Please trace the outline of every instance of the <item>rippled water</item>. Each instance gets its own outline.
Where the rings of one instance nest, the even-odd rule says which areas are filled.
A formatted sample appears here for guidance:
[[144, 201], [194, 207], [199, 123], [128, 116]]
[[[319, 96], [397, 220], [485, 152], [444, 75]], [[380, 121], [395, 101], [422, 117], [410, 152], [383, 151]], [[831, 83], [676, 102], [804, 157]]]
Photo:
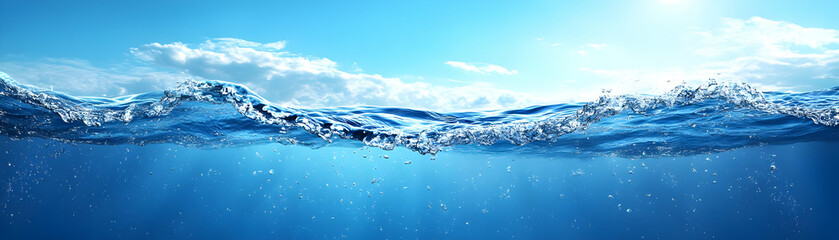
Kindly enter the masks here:
[[838, 165], [839, 88], [804, 93], [760, 92], [747, 84], [711, 80], [696, 86], [683, 85], [661, 96], [606, 94], [590, 102], [534, 106], [521, 109], [475, 112], [436, 112], [416, 109], [369, 107], [306, 109], [278, 107], [242, 86], [223, 82], [185, 82], [178, 89], [113, 98], [78, 97], [18, 84], [0, 72], [0, 148], [3, 195], [1, 235], [13, 238], [129, 238], [133, 239], [208, 238], [343, 238], [358, 239], [519, 238], [770, 239], [838, 237], [832, 230], [839, 208], [833, 205], [839, 180], [832, 172]]

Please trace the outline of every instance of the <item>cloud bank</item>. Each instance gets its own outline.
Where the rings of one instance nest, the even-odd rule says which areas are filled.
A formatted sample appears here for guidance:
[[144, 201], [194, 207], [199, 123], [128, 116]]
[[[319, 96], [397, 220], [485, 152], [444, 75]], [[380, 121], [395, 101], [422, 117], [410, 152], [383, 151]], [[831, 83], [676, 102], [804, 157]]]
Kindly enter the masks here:
[[693, 37], [698, 38], [700, 46], [693, 49], [693, 53], [706, 60], [695, 66], [688, 66], [669, 68], [625, 69], [607, 69], [581, 68], [580, 70], [613, 80], [609, 85], [613, 88], [621, 89], [625, 91], [646, 91], [643, 89], [669, 89], [683, 81], [702, 81], [708, 78], [714, 78], [747, 82], [765, 91], [781, 90], [796, 91], [808, 91], [833, 87], [839, 85], [839, 31], [831, 29], [810, 28], [787, 22], [770, 20], [758, 17], [753, 17], [748, 19], [723, 19], [721, 27], [706, 31], [695, 32]]
[[187, 80], [219, 80], [243, 84], [266, 99], [280, 105], [290, 107], [330, 107], [359, 105], [403, 107], [441, 111], [454, 111], [511, 108], [521, 107], [538, 103], [535, 97], [496, 88], [486, 83], [472, 83], [454, 87], [434, 85], [426, 82], [407, 82], [400, 79], [365, 73], [354, 63], [351, 73], [339, 70], [337, 64], [327, 58], [305, 57], [284, 51], [287, 42], [259, 43], [231, 38], [218, 38], [193, 46], [179, 42], [171, 43], [151, 43], [129, 50], [136, 59], [104, 68], [81, 59], [43, 59], [38, 61], [12, 60], [0, 62], [0, 69], [22, 83], [81, 96], [103, 96], [110, 97], [176, 88], [178, 83]]
[[124, 95], [175, 88], [178, 82], [193, 78], [189, 74], [167, 71], [159, 71], [149, 67], [138, 66], [126, 63], [113, 65], [109, 67], [101, 67], [80, 59], [57, 59], [50, 58], [36, 61], [30, 60], [4, 61], [0, 63], [0, 70], [7, 73], [19, 82], [41, 88], [51, 89], [75, 95], [84, 96], [111, 97]]
[[708, 43], [707, 47], [696, 49], [695, 54], [712, 57], [721, 60], [702, 66], [710, 71], [720, 72], [728, 77], [739, 78], [746, 81], [779, 88], [804, 89], [814, 89], [837, 86], [837, 81], [839, 62], [839, 31], [831, 29], [809, 28], [787, 22], [770, 20], [758, 17], [754, 17], [745, 20], [735, 19], [724, 19], [722, 28], [716, 30], [696, 33]]
[[[395, 106], [443, 110], [501, 108], [520, 106], [526, 102], [527, 97], [508, 91], [496, 89], [486, 84], [474, 84], [458, 87], [443, 87], [421, 82], [405, 82], [398, 78], [390, 78], [375, 74], [349, 73], [338, 69], [336, 63], [326, 58], [304, 57], [284, 51], [285, 42], [263, 44], [237, 39], [224, 38], [211, 40], [194, 47], [181, 43], [153, 43], [131, 49], [131, 53], [140, 59], [156, 65], [178, 70], [203, 79], [222, 80], [244, 84], [264, 97], [276, 103], [289, 106], [318, 107], [356, 105]], [[510, 72], [505, 69], [496, 66], [482, 69], [493, 72]]]

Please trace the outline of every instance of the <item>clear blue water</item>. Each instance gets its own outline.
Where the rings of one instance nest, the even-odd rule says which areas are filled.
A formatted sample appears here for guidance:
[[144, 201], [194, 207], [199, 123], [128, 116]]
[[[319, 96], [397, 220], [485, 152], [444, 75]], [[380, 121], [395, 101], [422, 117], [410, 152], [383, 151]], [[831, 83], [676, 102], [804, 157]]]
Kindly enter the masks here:
[[412, 109], [365, 107], [294, 109], [272, 105], [244, 87], [224, 82], [186, 82], [179, 89], [110, 99], [78, 97], [16, 84], [9, 76], [0, 73], [0, 183], [4, 190], [0, 196], [0, 239], [10, 239], [420, 239], [839, 239], [834, 229], [839, 223], [837, 160], [839, 124], [839, 89], [800, 93], [758, 92], [746, 84], [710, 81], [698, 86], [682, 86], [661, 96], [607, 95], [588, 103], [570, 103], [497, 111], [443, 113]]

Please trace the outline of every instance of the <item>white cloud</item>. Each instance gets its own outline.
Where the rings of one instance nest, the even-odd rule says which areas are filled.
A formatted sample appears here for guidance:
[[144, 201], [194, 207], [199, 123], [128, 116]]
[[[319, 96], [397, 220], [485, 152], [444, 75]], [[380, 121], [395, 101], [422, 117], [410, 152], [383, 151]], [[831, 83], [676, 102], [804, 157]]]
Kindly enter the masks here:
[[42, 88], [55, 90], [78, 96], [116, 96], [165, 89], [176, 87], [178, 81], [183, 81], [190, 78], [188, 74], [159, 71], [146, 67], [135, 66], [128, 64], [119, 64], [108, 67], [98, 67], [86, 61], [77, 59], [55, 59], [49, 58], [40, 61], [24, 60], [0, 62], [0, 69], [14, 78], [17, 82]]
[[[286, 43], [268, 45], [237, 39], [214, 39], [194, 47], [181, 43], [153, 43], [131, 49], [132, 53], [142, 60], [178, 70], [200, 78], [227, 81], [244, 84], [265, 98], [281, 105], [303, 107], [316, 107], [358, 105], [393, 106], [448, 110], [503, 108], [521, 106], [528, 103], [530, 98], [504, 90], [496, 89], [486, 84], [472, 84], [460, 87], [441, 87], [422, 82], [405, 82], [398, 78], [390, 78], [374, 74], [350, 73], [339, 70], [336, 63], [326, 58], [304, 57], [281, 51]], [[516, 73], [494, 65], [478, 67], [481, 72], [494, 72], [508, 74]]]
[[[73, 59], [54, 59], [28, 60], [10, 59], [0, 62], [0, 71], [5, 72], [21, 83], [81, 96], [115, 96], [170, 89], [176, 87], [178, 83], [189, 79], [202, 80], [220, 80], [242, 84], [274, 103], [291, 107], [328, 107], [360, 105], [407, 107], [440, 111], [455, 111], [489, 109], [514, 108], [542, 102], [534, 97], [496, 88], [486, 83], [460, 83], [455, 87], [445, 87], [423, 82], [422, 76], [411, 77], [411, 82], [379, 75], [362, 73], [357, 63], [352, 64], [352, 74], [338, 69], [338, 64], [326, 58], [305, 57], [284, 51], [286, 45], [284, 41], [264, 44], [231, 38], [221, 38], [207, 41], [196, 46], [176, 42], [167, 44], [153, 43], [130, 49], [131, 54], [141, 61], [128, 61], [107, 66], [99, 66], [83, 60]], [[512, 72], [496, 66], [480, 69], [490, 72]]]
[[770, 20], [758, 17], [753, 17], [747, 20], [723, 18], [723, 27], [714, 31], [697, 32], [697, 34], [709, 43], [708, 47], [697, 49], [697, 54], [712, 56], [716, 56], [747, 51], [757, 56], [780, 58], [789, 57], [816, 57], [813, 55], [802, 53], [802, 51], [813, 50], [824, 50], [828, 45], [839, 44], [839, 31], [831, 29], [807, 28], [788, 22]]
[[833, 29], [809, 28], [783, 21], [775, 21], [757, 17], [753, 17], [747, 20], [733, 19], [724, 19], [722, 28], [716, 30], [696, 33], [706, 42], [707, 46], [697, 49], [695, 53], [721, 60], [702, 66], [708, 69], [722, 73], [729, 77], [736, 78], [769, 86], [773, 85], [801, 89], [825, 88], [834, 86], [838, 83], [830, 77], [836, 77], [839, 60], [839, 31]]
[[512, 75], [518, 72], [515, 70], [509, 70], [503, 67], [497, 65], [484, 63], [470, 63], [455, 61], [448, 61], [444, 63], [453, 67], [473, 72], [484, 73], [482, 74], [495, 73], [505, 75]]
[[631, 78], [646, 82], [652, 86], [662, 85], [662, 81], [695, 81], [710, 78], [720, 78], [747, 82], [764, 90], [779, 90], [806, 91], [833, 87], [839, 84], [836, 78], [839, 74], [839, 31], [833, 29], [809, 28], [783, 21], [775, 21], [757, 17], [746, 19], [723, 19], [722, 26], [716, 29], [698, 32], [700, 46], [692, 51], [697, 55], [708, 58], [706, 62], [699, 65], [665, 69], [601, 70], [584, 69], [583, 71], [591, 72], [618, 82]]

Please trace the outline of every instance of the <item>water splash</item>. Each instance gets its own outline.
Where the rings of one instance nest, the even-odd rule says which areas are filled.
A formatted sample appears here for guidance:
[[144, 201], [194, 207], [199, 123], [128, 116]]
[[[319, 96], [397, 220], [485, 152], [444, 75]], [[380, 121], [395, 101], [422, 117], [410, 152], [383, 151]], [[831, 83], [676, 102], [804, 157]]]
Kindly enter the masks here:
[[709, 80], [698, 86], [682, 85], [660, 96], [636, 95], [604, 95], [592, 102], [548, 105], [501, 111], [443, 113], [403, 108], [353, 107], [314, 109], [287, 108], [274, 105], [242, 85], [217, 81], [187, 81], [172, 90], [111, 98], [76, 97], [57, 92], [20, 85], [0, 71], [0, 133], [18, 138], [39, 137], [71, 142], [101, 144], [130, 144], [173, 143], [196, 147], [221, 147], [272, 142], [312, 146], [361, 144], [390, 150], [396, 147], [404, 147], [423, 154], [435, 154], [449, 147], [480, 151], [512, 151], [524, 153], [559, 154], [604, 154], [634, 157], [695, 154], [763, 144], [777, 144], [803, 141], [836, 140], [839, 117], [839, 89], [802, 93], [761, 92], [744, 83]]

